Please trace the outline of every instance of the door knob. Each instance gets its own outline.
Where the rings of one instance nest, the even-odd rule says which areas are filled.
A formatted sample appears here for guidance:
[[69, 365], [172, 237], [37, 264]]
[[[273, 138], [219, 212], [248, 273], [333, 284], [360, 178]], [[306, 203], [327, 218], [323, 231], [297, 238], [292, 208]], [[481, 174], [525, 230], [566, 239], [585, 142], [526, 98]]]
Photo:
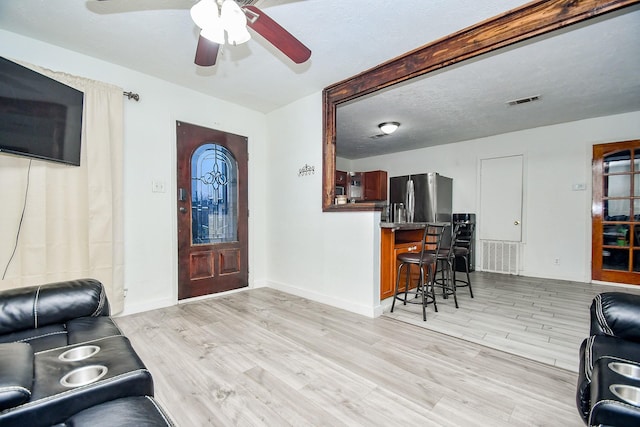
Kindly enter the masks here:
[[520, 224], [520, 221], [516, 220], [514, 221], [514, 225], [516, 225], [516, 226]]
[[186, 213], [187, 211], [188, 210], [184, 207], [180, 207], [179, 210], [181, 213]]

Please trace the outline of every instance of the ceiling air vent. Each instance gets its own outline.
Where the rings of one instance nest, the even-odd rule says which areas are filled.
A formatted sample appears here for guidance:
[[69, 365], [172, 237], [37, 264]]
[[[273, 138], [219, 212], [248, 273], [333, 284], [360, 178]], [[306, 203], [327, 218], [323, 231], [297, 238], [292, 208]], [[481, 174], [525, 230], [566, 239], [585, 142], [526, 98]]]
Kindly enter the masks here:
[[528, 103], [540, 100], [540, 95], [536, 95], [530, 97], [522, 98], [510, 101], [507, 101], [507, 104], [511, 106], [519, 105], [521, 104]]

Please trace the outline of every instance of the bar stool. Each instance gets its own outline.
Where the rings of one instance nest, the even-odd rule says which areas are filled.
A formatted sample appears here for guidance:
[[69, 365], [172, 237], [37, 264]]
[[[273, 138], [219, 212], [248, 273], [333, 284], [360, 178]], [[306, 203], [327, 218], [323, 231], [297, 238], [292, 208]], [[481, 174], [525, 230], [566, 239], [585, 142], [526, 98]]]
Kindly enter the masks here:
[[[435, 312], [438, 312], [435, 296], [434, 283], [437, 261], [443, 234], [446, 228], [445, 224], [426, 224], [424, 228], [421, 250], [420, 252], [412, 252], [402, 253], [397, 256], [397, 260], [400, 263], [398, 267], [395, 288], [391, 310], [393, 313], [395, 306], [396, 299], [403, 301], [403, 306], [409, 303], [422, 305], [423, 321], [426, 321], [426, 306], [433, 303]], [[409, 291], [410, 287], [411, 265], [417, 265], [419, 270], [419, 276], [418, 283], [414, 291]], [[400, 291], [399, 286], [400, 278], [403, 268], [406, 270], [406, 274], [404, 292]], [[406, 299], [409, 293], [414, 294], [414, 301]], [[427, 267], [427, 279], [425, 280], [424, 268]], [[417, 297], [421, 297], [419, 301]]]
[[455, 224], [451, 240], [450, 246], [440, 249], [436, 256], [436, 268], [435, 277], [440, 273], [440, 279], [434, 279], [434, 286], [439, 286], [442, 290], [443, 299], [447, 299], [451, 294], [454, 299], [455, 307], [459, 308], [457, 297], [455, 275], [454, 269], [455, 249], [460, 231], [460, 224]]
[[[470, 271], [470, 259], [469, 261], [471, 243], [475, 227], [475, 223], [459, 223], [460, 227], [458, 229], [458, 234], [454, 248], [453, 279], [456, 287], [468, 287], [471, 298], [474, 298], [469, 271]], [[458, 259], [462, 259], [464, 263], [466, 275], [466, 280], [456, 278], [456, 270], [457, 272], [456, 264]]]

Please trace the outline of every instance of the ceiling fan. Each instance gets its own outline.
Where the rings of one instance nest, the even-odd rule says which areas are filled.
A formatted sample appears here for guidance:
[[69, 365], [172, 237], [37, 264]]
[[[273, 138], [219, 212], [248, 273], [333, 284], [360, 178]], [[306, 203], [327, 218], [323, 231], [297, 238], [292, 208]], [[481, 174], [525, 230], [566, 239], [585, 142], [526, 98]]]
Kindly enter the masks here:
[[220, 46], [226, 43], [236, 45], [248, 41], [251, 37], [247, 27], [259, 34], [296, 64], [302, 63], [308, 60], [312, 51], [255, 5], [258, 0], [199, 0], [191, 9], [191, 17], [201, 30], [199, 35], [194, 62], [200, 66], [212, 66], [216, 64]]

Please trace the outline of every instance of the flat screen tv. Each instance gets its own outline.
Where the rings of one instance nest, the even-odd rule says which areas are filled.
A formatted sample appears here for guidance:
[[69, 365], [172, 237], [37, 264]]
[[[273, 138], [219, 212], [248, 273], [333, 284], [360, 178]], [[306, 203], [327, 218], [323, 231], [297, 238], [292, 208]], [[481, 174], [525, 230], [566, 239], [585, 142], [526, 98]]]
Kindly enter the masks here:
[[18, 64], [0, 56], [0, 152], [80, 166], [82, 119], [84, 93], [78, 90]]

